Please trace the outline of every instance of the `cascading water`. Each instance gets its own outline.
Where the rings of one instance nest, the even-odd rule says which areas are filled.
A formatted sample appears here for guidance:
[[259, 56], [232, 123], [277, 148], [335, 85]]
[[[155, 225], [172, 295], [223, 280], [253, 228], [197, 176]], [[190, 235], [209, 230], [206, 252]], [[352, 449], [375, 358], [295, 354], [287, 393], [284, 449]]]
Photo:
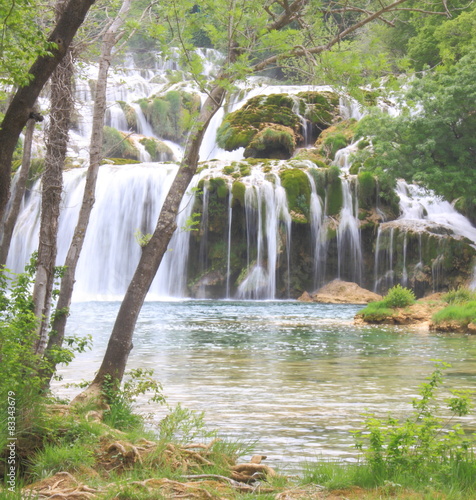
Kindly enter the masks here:
[[285, 269], [288, 294], [289, 292], [291, 232], [291, 219], [287, 204], [286, 194], [276, 175], [272, 175], [272, 180], [266, 179], [266, 174], [255, 168], [247, 180], [245, 199], [247, 246], [247, 257], [248, 269], [246, 275], [238, 287], [237, 297], [244, 299], [274, 299], [276, 292], [276, 276], [278, 269], [283, 267], [280, 261], [280, 249], [283, 239], [286, 250], [286, 260]]
[[[233, 178], [228, 179], [228, 194], [223, 201], [226, 205], [222, 247], [224, 284], [221, 298], [268, 299], [291, 296], [293, 274], [309, 275], [309, 287], [317, 288], [335, 277], [374, 284], [376, 289], [395, 283], [397, 273], [402, 284], [409, 282], [409, 276], [423, 268], [421, 232], [416, 243], [406, 232], [402, 241], [392, 227], [410, 221], [413, 227], [430, 223], [447, 226], [452, 234], [468, 237], [476, 243], [476, 229], [448, 203], [425, 194], [419, 188], [400, 182], [397, 188], [402, 214], [399, 220], [379, 225], [376, 241], [374, 271], [369, 280], [362, 272], [364, 263], [355, 176], [350, 175], [350, 155], [358, 149], [355, 143], [337, 152], [334, 163], [341, 169], [342, 207], [333, 217], [325, 213], [326, 202], [319, 196], [315, 180], [309, 172], [315, 166], [309, 160], [299, 160], [308, 177], [310, 193], [307, 220], [309, 235], [305, 238], [299, 234], [299, 223], [291, 216], [285, 189], [281, 186], [280, 171], [287, 167], [279, 164], [271, 168], [265, 165], [257, 165], [239, 181], [244, 184], [243, 237], [245, 266], [240, 273], [233, 267], [238, 258], [236, 251], [240, 212], [233, 205]], [[124, 293], [140, 255], [140, 247], [134, 234], [138, 229], [143, 235], [153, 231], [160, 208], [177, 170], [174, 164], [144, 163], [131, 166], [102, 166], [100, 172], [95, 205], [78, 270], [75, 298], [119, 297]], [[183, 157], [182, 146], [156, 136], [137, 100], [171, 89], [184, 89], [198, 92], [188, 84], [169, 85], [164, 77], [167, 71], [179, 71], [176, 61], [158, 61], [154, 69], [137, 70], [128, 57], [123, 67], [111, 74], [107, 124], [123, 132], [130, 133], [121, 100], [135, 110], [137, 129], [131, 136], [143, 160], [151, 158], [140, 141], [144, 137], [154, 137], [168, 145], [177, 161]], [[154, 297], [183, 297], [191, 293], [188, 278], [190, 253], [199, 250], [201, 254], [199, 266], [204, 273], [208, 265], [208, 195], [205, 187], [203, 194], [202, 241], [192, 248], [190, 230], [183, 230], [194, 209], [196, 193], [191, 192], [184, 197], [180, 211], [178, 226], [151, 290]], [[38, 184], [25, 201], [15, 232], [7, 266], [17, 271], [21, 270], [37, 246], [40, 205]], [[84, 168], [65, 172], [64, 210], [61, 217], [58, 263], [62, 264], [75, 226], [84, 184]], [[76, 85], [77, 99], [82, 102], [80, 115], [72, 135], [72, 155], [86, 158], [92, 118], [90, 80], [94, 79], [96, 69], [88, 67], [87, 76]], [[330, 87], [269, 85], [264, 79], [253, 79], [251, 88], [242, 89], [230, 98], [227, 111], [235, 111], [254, 96], [285, 93], [292, 96], [304, 91], [333, 91]], [[200, 160], [220, 159], [232, 165], [243, 160], [243, 148], [228, 153], [216, 146], [216, 131], [225, 116], [223, 108], [214, 117], [207, 130], [200, 151]], [[340, 115], [345, 118], [360, 119], [361, 109], [352, 100], [340, 98]], [[312, 136], [308, 123], [296, 104], [295, 111], [300, 119], [305, 143], [310, 142]], [[190, 188], [197, 187], [200, 179], [223, 174], [223, 165], [218, 175], [208, 165], [194, 179]], [[441, 281], [441, 259], [433, 262], [434, 282]], [[419, 262], [410, 261], [411, 249], [419, 244]], [[399, 253], [404, 255], [402, 270], [394, 263]], [[215, 52], [201, 51], [203, 58], [218, 58]], [[213, 73], [214, 65], [205, 59], [207, 75]], [[207, 296], [205, 286], [194, 296]], [[385, 221], [385, 213], [376, 207], [381, 221]], [[335, 242], [330, 241], [334, 230]], [[201, 94], [202, 104], [207, 96]]]
[[337, 231], [338, 259], [338, 277], [346, 276], [350, 276], [350, 280], [361, 284], [362, 260], [361, 243], [360, 239], [359, 222], [357, 216], [358, 212], [355, 208], [354, 201], [358, 197], [352, 196], [351, 187], [351, 182], [346, 178], [342, 178], [343, 206], [340, 215], [340, 220]]

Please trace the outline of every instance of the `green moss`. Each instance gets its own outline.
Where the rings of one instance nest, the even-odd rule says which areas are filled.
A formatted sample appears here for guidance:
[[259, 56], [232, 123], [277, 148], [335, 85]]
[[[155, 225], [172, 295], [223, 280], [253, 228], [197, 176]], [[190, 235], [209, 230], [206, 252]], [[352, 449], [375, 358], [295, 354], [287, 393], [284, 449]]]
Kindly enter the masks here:
[[269, 125], [257, 133], [246, 148], [244, 154], [245, 157], [265, 158], [275, 158], [286, 159], [290, 158], [296, 147], [296, 140], [294, 132], [291, 128], [279, 125]]
[[129, 129], [137, 132], [138, 130], [137, 117], [135, 109], [130, 105], [127, 103], [123, 101], [118, 101], [118, 103], [121, 107], [124, 113], [127, 124], [127, 125]]
[[347, 120], [341, 122], [336, 125], [329, 127], [322, 132], [317, 140], [315, 145], [319, 150], [321, 154], [330, 159], [334, 159], [337, 151], [349, 145], [354, 137], [357, 125], [357, 121], [353, 119]]
[[249, 164], [244, 163], [240, 163], [239, 166], [240, 173], [242, 177], [245, 177], [250, 175], [251, 173], [251, 168]]
[[227, 182], [223, 178], [217, 177], [218, 178], [213, 178], [209, 180], [209, 191], [212, 193], [216, 193], [217, 197], [221, 199], [225, 198], [228, 196], [229, 190]]
[[141, 138], [140, 143], [145, 146], [146, 151], [150, 154], [152, 161], [171, 161], [173, 158], [173, 153], [171, 149], [164, 143], [154, 138]]
[[364, 171], [358, 174], [358, 186], [359, 206], [369, 209], [375, 204], [376, 188], [376, 182], [374, 177], [371, 172]]
[[235, 181], [232, 186], [233, 206], [235, 206], [237, 202], [238, 203], [242, 206], [244, 206], [244, 202], [246, 190], [246, 185], [239, 181]]
[[338, 215], [342, 209], [343, 203], [342, 182], [339, 176], [328, 184], [326, 196], [327, 208], [327, 215]]
[[114, 128], [105, 126], [103, 130], [103, 157], [109, 157], [124, 158], [134, 160], [139, 160], [139, 153], [131, 141], [127, 138], [125, 134]]
[[439, 311], [433, 315], [432, 320], [436, 325], [443, 322], [454, 322], [459, 324], [462, 326], [466, 326], [470, 323], [476, 322], [476, 300], [457, 304], [452, 304]]
[[106, 159], [108, 164], [119, 165], [138, 164], [142, 162], [139, 162], [141, 161], [122, 158], [110, 158], [110, 157]]
[[288, 204], [290, 210], [304, 215], [307, 217], [309, 214], [310, 198], [311, 190], [308, 177], [307, 177], [306, 173], [298, 169], [288, 169], [280, 172], [281, 183], [286, 192]]
[[151, 125], [156, 135], [177, 142], [181, 142], [185, 137], [190, 127], [194, 117], [200, 107], [200, 103], [196, 95], [181, 91], [174, 90], [160, 96], [155, 96], [151, 98], [138, 101], [148, 121]]

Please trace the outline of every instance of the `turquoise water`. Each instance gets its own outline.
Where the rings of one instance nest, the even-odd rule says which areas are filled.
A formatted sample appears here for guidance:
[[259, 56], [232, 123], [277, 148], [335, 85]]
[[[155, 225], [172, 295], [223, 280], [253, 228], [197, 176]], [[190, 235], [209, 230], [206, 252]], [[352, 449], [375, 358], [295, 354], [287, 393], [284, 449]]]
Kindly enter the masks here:
[[[269, 456], [268, 463], [278, 466], [320, 456], [348, 458], [356, 457], [350, 430], [361, 427], [364, 412], [374, 412], [384, 417], [388, 412], [404, 414], [411, 410], [410, 402], [417, 394], [418, 386], [432, 370], [436, 358], [453, 364], [447, 373], [448, 387], [476, 388], [476, 336], [441, 335], [400, 327], [355, 326], [352, 319], [362, 306], [315, 304], [292, 302], [178, 301], [174, 302], [148, 302], [144, 305], [134, 337], [134, 346], [129, 359], [129, 368], [142, 367], [154, 369], [170, 404], [180, 403], [188, 408], [206, 412], [206, 423], [223, 435], [256, 441], [255, 451]], [[74, 303], [68, 326], [69, 333], [93, 336], [93, 350], [79, 355], [71, 365], [61, 370], [64, 380], [55, 384], [56, 392], [62, 396], [73, 396], [78, 390], [65, 388], [66, 383], [82, 379], [91, 380], [101, 361], [118, 307], [118, 302]], [[142, 411], [153, 412], [156, 423], [165, 416], [165, 408], [157, 406], [147, 407], [143, 401], [139, 406]], [[466, 426], [476, 429], [476, 418], [474, 414], [463, 421]]]

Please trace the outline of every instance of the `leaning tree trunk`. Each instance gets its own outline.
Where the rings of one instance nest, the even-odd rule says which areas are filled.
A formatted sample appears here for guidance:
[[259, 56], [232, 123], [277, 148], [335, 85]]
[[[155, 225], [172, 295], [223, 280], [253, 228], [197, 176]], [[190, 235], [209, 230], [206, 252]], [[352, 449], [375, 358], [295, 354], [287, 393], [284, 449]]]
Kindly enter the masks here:
[[[119, 31], [125, 20], [132, 0], [124, 0], [118, 15], [111, 24], [103, 37], [95, 95], [91, 140], [90, 145], [90, 158], [82, 204], [77, 223], [65, 262], [65, 268], [61, 283], [59, 295], [46, 354], [50, 353], [54, 348], [62, 346], [63, 342], [68, 313], [74, 286], [76, 269], [84, 241], [92, 209], [95, 202], [95, 193], [97, 177], [102, 157], [103, 127], [106, 108], [106, 96], [108, 72], [111, 62], [112, 50], [124, 33]], [[55, 370], [54, 362], [50, 358], [47, 377], [49, 381]]]
[[132, 338], [138, 316], [148, 291], [159, 267], [170, 240], [176, 228], [176, 218], [182, 198], [196, 172], [199, 156], [199, 151], [202, 140], [210, 121], [222, 104], [226, 91], [222, 86], [216, 85], [209, 95], [202, 109], [192, 132], [191, 138], [188, 142], [182, 162], [162, 208], [155, 230], [149, 242], [143, 249], [140, 260], [122, 302], [110, 337], [105, 355], [96, 377], [88, 388], [78, 396], [77, 401], [99, 394], [105, 381], [111, 381], [116, 388], [120, 383], [123, 377], [128, 357], [132, 347]]
[[35, 126], [38, 121], [42, 121], [43, 117], [38, 112], [32, 112], [26, 126], [24, 140], [22, 162], [19, 171], [14, 190], [12, 194], [10, 207], [6, 214], [3, 228], [3, 232], [0, 236], [0, 267], [5, 265], [7, 259], [11, 241], [14, 228], [17, 220], [25, 190], [29, 171], [31, 163], [31, 153], [33, 137]]
[[12, 157], [20, 134], [28, 119], [36, 101], [41, 91], [55, 69], [66, 53], [75, 34], [83, 22], [90, 7], [94, 4], [95, 0], [70, 0], [58, 20], [55, 27], [47, 41], [56, 43], [56, 48], [52, 48], [49, 55], [39, 57], [28, 71], [31, 76], [30, 83], [18, 89], [8, 107], [0, 127], [0, 221], [2, 220], [9, 196]]
[[62, 61], [54, 72], [51, 82], [51, 109], [49, 123], [47, 131], [47, 147], [45, 161], [45, 169], [42, 179], [42, 204], [37, 266], [35, 284], [33, 293], [34, 311], [39, 320], [38, 335], [35, 347], [36, 354], [43, 354], [48, 340], [48, 329], [54, 280], [57, 249], [57, 238], [61, 199], [63, 183], [62, 176], [67, 149], [70, 118], [73, 106], [72, 89], [73, 63], [70, 53]]

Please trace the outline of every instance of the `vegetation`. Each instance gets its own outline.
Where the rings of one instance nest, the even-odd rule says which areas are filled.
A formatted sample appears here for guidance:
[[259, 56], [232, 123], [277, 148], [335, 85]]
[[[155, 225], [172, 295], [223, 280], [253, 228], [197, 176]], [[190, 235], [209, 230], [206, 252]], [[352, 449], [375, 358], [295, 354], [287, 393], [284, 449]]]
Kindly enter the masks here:
[[409, 492], [422, 492], [424, 498], [471, 498], [476, 486], [476, 458], [474, 454], [475, 438], [464, 432], [460, 423], [454, 423], [456, 419], [468, 415], [471, 410], [470, 392], [463, 390], [450, 391], [450, 396], [443, 399], [438, 393], [444, 381], [443, 371], [451, 365], [437, 361], [434, 371], [420, 387], [419, 398], [412, 401], [413, 412], [408, 417], [392, 416], [381, 418], [371, 414], [366, 416], [364, 429], [355, 432], [356, 448], [362, 451], [361, 461], [355, 464], [346, 464], [327, 462], [320, 462], [316, 465], [309, 465], [304, 475], [304, 480], [321, 484], [333, 489], [344, 488], [355, 485], [368, 489], [380, 487], [391, 497], [405, 498], [415, 494]]
[[374, 321], [379, 322], [393, 316], [396, 308], [404, 308], [412, 305], [416, 301], [414, 292], [411, 290], [398, 284], [390, 289], [382, 300], [369, 303], [366, 307], [359, 312], [359, 316], [363, 317], [367, 321]]
[[462, 287], [452, 290], [443, 296], [443, 299], [448, 305], [434, 314], [432, 318], [433, 323], [440, 326], [449, 323], [454, 326], [452, 328], [461, 327], [466, 328], [471, 324], [476, 325], [476, 292], [467, 288]]

